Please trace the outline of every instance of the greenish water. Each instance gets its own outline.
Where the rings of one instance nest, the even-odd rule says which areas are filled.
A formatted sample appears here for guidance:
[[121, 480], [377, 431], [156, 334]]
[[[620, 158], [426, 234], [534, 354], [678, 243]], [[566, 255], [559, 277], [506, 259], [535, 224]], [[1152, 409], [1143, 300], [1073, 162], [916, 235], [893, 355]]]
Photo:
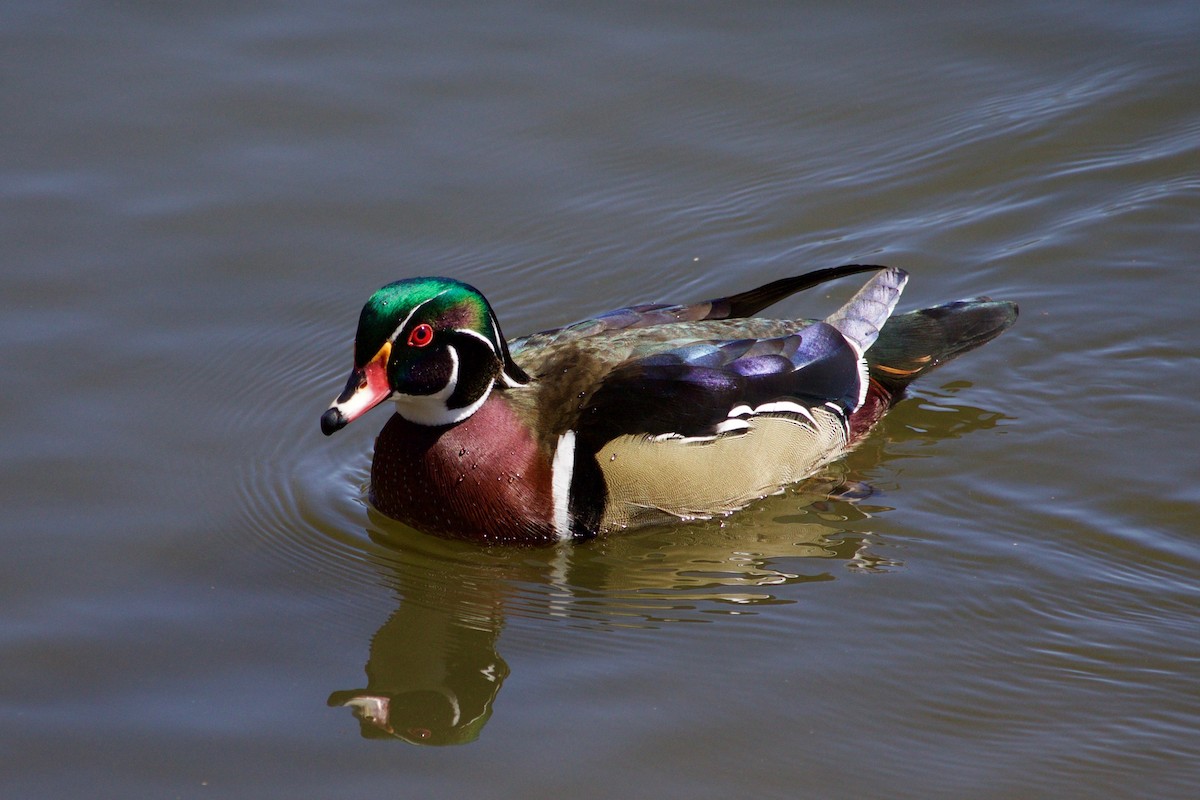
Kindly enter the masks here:
[[[11, 2], [0, 8], [0, 236], [4, 280], [0, 300], [0, 509], [0, 795], [6, 797], [752, 797], [1191, 798], [1200, 779], [1199, 413], [1200, 13], [1191, 3], [885, 4], [386, 4], [187, 7]], [[1019, 301], [1023, 316], [1005, 337], [929, 376], [860, 448], [815, 481], [730, 518], [549, 549], [489, 549], [431, 539], [373, 515], [363, 496], [378, 411], [328, 440], [316, 420], [344, 380], [357, 311], [374, 287], [411, 274], [450, 274], [485, 290], [510, 337], [634, 302], [705, 299], [813, 268], [858, 261], [893, 264], [913, 273], [901, 309], [982, 294]], [[780, 313], [821, 316], [853, 290], [836, 285], [780, 306]], [[387, 697], [394, 736], [356, 718], [344, 702], [375, 708]]]

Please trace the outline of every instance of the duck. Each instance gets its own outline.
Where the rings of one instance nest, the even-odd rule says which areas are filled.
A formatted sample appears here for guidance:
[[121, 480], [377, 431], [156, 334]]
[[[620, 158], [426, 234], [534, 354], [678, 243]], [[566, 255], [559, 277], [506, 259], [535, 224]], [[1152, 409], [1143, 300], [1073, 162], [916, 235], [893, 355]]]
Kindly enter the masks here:
[[[1018, 318], [1017, 304], [980, 297], [894, 314], [909, 274], [901, 268], [851, 263], [779, 279], [749, 291], [691, 304], [639, 304], [507, 341], [491, 304], [477, 288], [450, 277], [412, 277], [389, 283], [373, 293], [360, 312], [349, 379], [319, 421], [328, 437], [387, 400], [395, 410], [375, 439], [368, 498], [378, 512], [427, 534], [487, 543], [542, 544], [576, 541], [650, 525], [725, 516], [807, 478], [854, 447], [901, 397], [912, 381], [1005, 332]], [[853, 297], [823, 319], [771, 319], [756, 314], [784, 298], [830, 281], [873, 272]]]

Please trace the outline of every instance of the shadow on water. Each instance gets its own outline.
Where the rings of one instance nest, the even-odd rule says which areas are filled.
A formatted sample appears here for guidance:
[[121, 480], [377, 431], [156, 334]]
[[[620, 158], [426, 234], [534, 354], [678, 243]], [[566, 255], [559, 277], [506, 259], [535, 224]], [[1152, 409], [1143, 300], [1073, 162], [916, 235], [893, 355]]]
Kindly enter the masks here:
[[907, 403], [894, 422], [886, 423], [853, 454], [802, 485], [726, 519], [657, 528], [597, 539], [583, 544], [545, 548], [483, 546], [428, 537], [370, 511], [366, 532], [373, 547], [372, 563], [399, 603], [371, 640], [364, 687], [333, 691], [327, 703], [352, 709], [366, 738], [393, 738], [424, 745], [462, 744], [478, 739], [510, 670], [498, 646], [507, 619], [519, 617], [582, 628], [655, 628], [757, 614], [762, 607], [800, 602], [792, 587], [835, 580], [840, 569], [878, 573], [901, 567], [881, 537], [869, 531], [872, 516], [891, 510], [862, 478], [910, 440], [921, 444], [993, 427], [1004, 418], [999, 413], [953, 404], [946, 392]]

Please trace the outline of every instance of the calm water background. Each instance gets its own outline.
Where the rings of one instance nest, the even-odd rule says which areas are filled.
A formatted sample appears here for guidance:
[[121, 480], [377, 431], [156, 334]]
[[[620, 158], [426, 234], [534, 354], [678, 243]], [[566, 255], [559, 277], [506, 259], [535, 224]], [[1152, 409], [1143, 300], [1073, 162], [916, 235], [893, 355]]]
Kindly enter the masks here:
[[[0, 3], [0, 413], [0, 795], [6, 798], [87, 797], [1193, 797], [1200, 780], [1200, 399], [1200, 7], [1193, 2], [952, 4], [614, 3], [93, 4], [37, 1]], [[1022, 318], [1009, 335], [928, 378], [866, 444], [818, 481], [724, 522], [666, 528], [559, 550], [490, 550], [436, 541], [375, 518], [363, 500], [371, 443], [386, 414], [380, 410], [330, 440], [319, 435], [317, 417], [344, 381], [358, 307], [377, 285], [412, 274], [452, 274], [484, 289], [510, 337], [635, 301], [703, 299], [816, 267], [857, 261], [895, 264], [913, 272], [903, 308], [985, 293], [1021, 302]], [[338, 703], [361, 692], [395, 695], [399, 733], [459, 747], [416, 746], [373, 734]], [[780, 313], [822, 316], [854, 289], [841, 284], [785, 304]], [[836, 482], [872, 493], [856, 502], [825, 498]]]

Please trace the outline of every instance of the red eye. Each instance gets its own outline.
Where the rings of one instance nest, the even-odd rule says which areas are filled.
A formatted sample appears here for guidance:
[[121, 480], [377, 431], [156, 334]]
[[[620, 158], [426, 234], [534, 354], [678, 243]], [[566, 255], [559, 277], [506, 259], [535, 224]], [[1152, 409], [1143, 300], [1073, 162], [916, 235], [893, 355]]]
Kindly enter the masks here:
[[421, 323], [412, 330], [409, 335], [407, 341], [410, 346], [420, 347], [424, 347], [428, 345], [432, 342], [434, 333], [433, 329], [429, 324]]

